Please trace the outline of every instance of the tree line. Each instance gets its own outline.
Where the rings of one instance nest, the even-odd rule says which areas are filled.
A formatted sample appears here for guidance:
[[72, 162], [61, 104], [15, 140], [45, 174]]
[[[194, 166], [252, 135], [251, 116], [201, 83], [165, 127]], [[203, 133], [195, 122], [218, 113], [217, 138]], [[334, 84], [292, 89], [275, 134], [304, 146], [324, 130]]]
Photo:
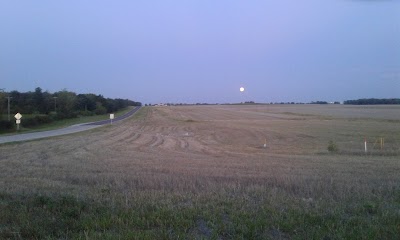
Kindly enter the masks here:
[[[106, 98], [101, 95], [91, 94], [79, 94], [70, 91], [64, 90], [53, 93], [51, 93], [44, 91], [38, 86], [34, 91], [24, 92], [13, 91], [9, 92], [0, 91], [0, 128], [7, 129], [10, 125], [5, 117], [8, 111], [8, 100], [10, 103], [10, 111], [13, 117], [16, 112], [20, 112], [22, 114], [35, 114], [37, 124], [68, 118], [74, 118], [80, 116], [85, 116], [98, 115], [115, 112], [129, 106], [141, 106], [141, 102], [137, 102], [127, 99], [116, 99]], [[35, 125], [34, 120], [30, 120], [27, 122], [25, 118], [24, 125], [25, 126], [29, 125], [29, 121], [33, 121], [31, 125]]]
[[343, 104], [354, 105], [379, 105], [396, 104], [400, 104], [400, 99], [397, 98], [383, 99], [368, 98], [368, 99], [347, 100], [343, 102], [345, 103]]

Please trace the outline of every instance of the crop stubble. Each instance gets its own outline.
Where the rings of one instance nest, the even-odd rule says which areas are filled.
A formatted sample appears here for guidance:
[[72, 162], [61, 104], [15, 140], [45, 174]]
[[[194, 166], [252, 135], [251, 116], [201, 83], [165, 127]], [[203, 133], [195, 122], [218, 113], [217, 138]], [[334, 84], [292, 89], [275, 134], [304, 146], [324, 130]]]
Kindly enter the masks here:
[[[353, 115], [354, 108], [338, 106], [220, 106], [146, 107], [135, 117], [120, 123], [87, 132], [35, 141], [0, 146], [0, 190], [11, 193], [65, 193], [97, 199], [123, 195], [128, 203], [130, 198], [146, 196], [153, 200], [169, 196], [178, 196], [183, 199], [178, 205], [190, 204], [199, 196], [217, 196], [240, 199], [249, 208], [268, 199], [277, 208], [288, 199], [301, 205], [311, 203], [329, 206], [343, 202], [356, 201], [378, 197], [383, 200], [392, 198], [399, 192], [400, 178], [400, 125], [392, 109], [380, 108], [357, 108]], [[382, 152], [376, 145], [370, 154], [363, 154], [363, 143], [364, 137], [374, 140], [384, 136], [387, 144]], [[336, 141], [341, 152], [330, 155], [326, 149], [330, 140]], [[394, 210], [394, 206], [387, 206], [388, 210]], [[266, 138], [267, 148], [262, 147]]]
[[[124, 176], [128, 184], [130, 178], [151, 178], [155, 181], [163, 181], [158, 173], [163, 173], [171, 178], [216, 177], [223, 179], [235, 179], [238, 183], [243, 178], [255, 179], [288, 178], [315, 179], [319, 174], [321, 178], [339, 178], [343, 181], [349, 181], [354, 178], [361, 178], [367, 181], [372, 178], [370, 171], [379, 177], [383, 174], [389, 176], [399, 168], [399, 163], [393, 159], [399, 157], [400, 128], [398, 123], [382, 122], [381, 115], [376, 119], [348, 118], [351, 109], [342, 117], [333, 117], [329, 115], [298, 114], [292, 109], [318, 112], [319, 106], [282, 107], [262, 106], [198, 106], [196, 107], [179, 107], [147, 108], [142, 110], [141, 117], [95, 131], [30, 142], [1, 146], [1, 170], [2, 187], [10, 189], [29, 188], [40, 188], [44, 182], [46, 186], [61, 185], [76, 189], [94, 186], [83, 184], [75, 184], [82, 179], [92, 179], [85, 181], [102, 185], [110, 178], [118, 179]], [[362, 155], [364, 137], [375, 140], [382, 136], [386, 138], [386, 151], [381, 152], [377, 145], [372, 151], [377, 155]], [[343, 151], [356, 154], [328, 155], [326, 149], [329, 140], [335, 140]], [[394, 156], [379, 156], [389, 152]], [[266, 138], [267, 148], [262, 147]], [[331, 109], [333, 114], [338, 113], [336, 109]], [[70, 182], [69, 177], [77, 180]]]

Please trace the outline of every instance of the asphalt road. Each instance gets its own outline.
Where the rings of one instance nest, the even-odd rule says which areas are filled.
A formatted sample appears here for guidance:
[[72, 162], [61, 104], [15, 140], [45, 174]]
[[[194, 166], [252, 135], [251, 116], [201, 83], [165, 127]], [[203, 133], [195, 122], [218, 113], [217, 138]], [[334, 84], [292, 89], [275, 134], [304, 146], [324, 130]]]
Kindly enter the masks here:
[[[96, 128], [105, 125], [110, 124], [111, 120], [102, 120], [104, 121], [93, 122], [73, 125], [65, 128], [53, 130], [39, 132], [19, 134], [6, 136], [0, 136], [0, 144], [4, 143], [24, 141], [37, 139], [50, 137], [64, 135], [84, 131]], [[123, 115], [114, 119], [113, 118], [113, 123], [115, 123], [125, 119], [131, 116], [138, 111], [142, 107], [135, 107], [135, 108]]]

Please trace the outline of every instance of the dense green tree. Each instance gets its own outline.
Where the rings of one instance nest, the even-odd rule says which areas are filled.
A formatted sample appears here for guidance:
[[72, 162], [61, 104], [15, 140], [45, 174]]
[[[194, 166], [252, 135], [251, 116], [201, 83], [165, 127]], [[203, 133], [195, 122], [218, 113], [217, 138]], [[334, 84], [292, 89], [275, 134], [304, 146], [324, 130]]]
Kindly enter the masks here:
[[42, 90], [40, 87], [37, 87], [33, 93], [32, 95], [34, 106], [34, 111], [38, 113], [43, 113], [44, 111], [44, 98]]
[[81, 94], [77, 95], [76, 109], [77, 109], [82, 112], [91, 112], [95, 110], [96, 108], [96, 95], [92, 94]]
[[[32, 126], [49, 122], [54, 120], [54, 116], [58, 119], [69, 118], [75, 117], [79, 115], [87, 115], [111, 113], [130, 106], [141, 106], [141, 103], [126, 99], [114, 99], [106, 98], [101, 95], [89, 94], [78, 94], [65, 90], [54, 93], [45, 92], [39, 87], [32, 92], [20, 92], [16, 91], [6, 92], [0, 90], [0, 130], [9, 129], [13, 126], [7, 121], [1, 122], [7, 111], [7, 96], [11, 97], [10, 105], [11, 113], [14, 114], [18, 112], [22, 114], [47, 114], [47, 116], [36, 116], [30, 120]], [[25, 119], [25, 125], [28, 124], [27, 119]], [[57, 108], [56, 114], [54, 115], [56, 108]]]
[[57, 114], [59, 118], [70, 118], [75, 117], [77, 116], [77, 112], [75, 108], [76, 104], [77, 98], [76, 94], [74, 92], [70, 92], [66, 90], [61, 91], [57, 92], [54, 94], [57, 98]]
[[19, 112], [24, 112], [25, 114], [25, 111], [21, 111], [23, 106], [25, 106], [25, 102], [23, 102], [23, 94], [17, 91], [13, 91], [9, 94], [12, 98], [12, 100], [10, 104], [11, 106], [11, 111], [16, 113]]
[[98, 116], [99, 115], [107, 113], [107, 109], [103, 106], [101, 102], [96, 102], [96, 107], [95, 112]]
[[41, 109], [40, 113], [47, 114], [51, 113], [49, 112], [54, 112], [55, 110], [56, 99], [54, 99], [53, 95], [46, 91], [47, 92], [43, 92], [43, 99], [42, 106], [39, 108]]

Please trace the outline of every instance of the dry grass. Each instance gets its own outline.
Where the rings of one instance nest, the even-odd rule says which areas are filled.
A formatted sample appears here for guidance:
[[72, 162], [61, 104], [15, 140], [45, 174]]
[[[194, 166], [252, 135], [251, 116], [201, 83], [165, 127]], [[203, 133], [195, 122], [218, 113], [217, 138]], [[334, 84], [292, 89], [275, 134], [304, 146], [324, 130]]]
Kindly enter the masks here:
[[[364, 238], [374, 238], [378, 233], [389, 238], [400, 232], [400, 127], [392, 112], [400, 110], [384, 107], [308, 106], [208, 106], [143, 108], [136, 117], [122, 123], [89, 132], [42, 140], [0, 146], [0, 189], [3, 194], [31, 196], [44, 195], [49, 196], [68, 195], [114, 208], [129, 209], [134, 212], [143, 210], [143, 218], [153, 219], [153, 213], [164, 212], [167, 219], [171, 218], [172, 225], [155, 225], [145, 229], [158, 230], [147, 236], [203, 238], [336, 238], [356, 236], [363, 233]], [[382, 151], [376, 145], [368, 155], [363, 153], [364, 136], [374, 141], [385, 136], [385, 147]], [[330, 140], [337, 144], [339, 152], [335, 154], [328, 154], [327, 147]], [[78, 231], [78, 236], [83, 236], [89, 232]], [[267, 148], [262, 147], [267, 138]], [[125, 223], [130, 226], [136, 223]]]

